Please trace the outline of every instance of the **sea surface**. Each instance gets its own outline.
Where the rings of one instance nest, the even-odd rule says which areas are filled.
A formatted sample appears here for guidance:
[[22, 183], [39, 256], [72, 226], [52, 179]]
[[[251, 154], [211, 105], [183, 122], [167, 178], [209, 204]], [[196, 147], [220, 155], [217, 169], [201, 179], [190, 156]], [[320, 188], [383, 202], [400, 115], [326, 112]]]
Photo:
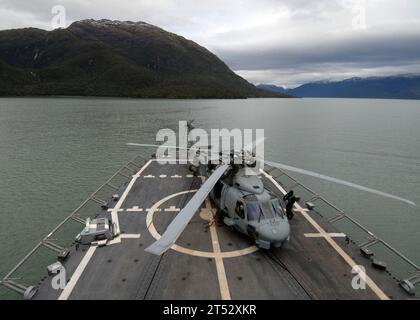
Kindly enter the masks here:
[[[346, 212], [420, 265], [420, 101], [345, 99], [259, 99], [237, 100], [162, 100], [75, 98], [0, 98], [0, 276], [4, 275], [44, 236], [126, 162], [140, 153], [147, 158], [154, 150], [126, 146], [127, 142], [156, 143], [156, 132], [162, 128], [178, 129], [178, 121], [195, 119], [195, 125], [204, 129], [235, 128], [266, 129], [265, 155], [267, 159], [346, 180], [406, 198], [418, 203], [416, 207], [314, 178], [294, 174], [296, 178]], [[0, 297], [5, 297], [8, 293], [0, 293]]]

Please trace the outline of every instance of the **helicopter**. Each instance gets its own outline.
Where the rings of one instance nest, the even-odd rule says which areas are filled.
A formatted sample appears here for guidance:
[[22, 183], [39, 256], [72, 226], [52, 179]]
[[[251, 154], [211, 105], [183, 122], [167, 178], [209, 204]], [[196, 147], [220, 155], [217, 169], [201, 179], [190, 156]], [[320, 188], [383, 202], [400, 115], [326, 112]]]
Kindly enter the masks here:
[[[161, 255], [173, 245], [207, 197], [209, 196], [218, 209], [214, 220], [222, 221], [227, 226], [254, 239], [256, 246], [263, 249], [278, 248], [285, 244], [290, 238], [290, 226], [282, 204], [282, 200], [265, 187], [258, 170], [259, 161], [252, 151], [254, 147], [265, 140], [265, 138], [253, 142], [239, 151], [235, 150], [216, 152], [212, 151], [210, 146], [197, 148], [193, 147], [184, 148], [196, 152], [188, 169], [197, 176], [207, 177], [203, 184], [188, 203], [174, 219], [160, 239], [144, 250], [150, 253]], [[160, 147], [157, 145], [128, 143], [128, 145], [147, 147]], [[188, 130], [194, 128], [189, 121]], [[180, 147], [165, 146], [169, 148], [180, 149]]]
[[[144, 250], [155, 255], [161, 255], [173, 246], [206, 198], [210, 197], [219, 210], [215, 219], [219, 219], [227, 226], [254, 239], [256, 246], [263, 249], [279, 248], [283, 246], [289, 241], [291, 230], [288, 217], [283, 206], [286, 198], [279, 198], [265, 187], [261, 174], [261, 169], [265, 163], [271, 166], [343, 185], [366, 192], [400, 201], [416, 206], [414, 202], [397, 196], [342, 180], [291, 166], [269, 161], [256, 157], [253, 151], [254, 147], [265, 140], [265, 137], [246, 146], [241, 150], [233, 150], [221, 152], [212, 151], [210, 146], [203, 148], [188, 147], [183, 149], [195, 151], [196, 154], [189, 168], [195, 175], [201, 175], [207, 177], [200, 188], [186, 205], [173, 220], [159, 239]], [[160, 147], [159, 145], [130, 143], [126, 145], [148, 147]], [[194, 128], [191, 122], [188, 122], [188, 130]], [[182, 149], [176, 146], [166, 146], [167, 148]], [[215, 157], [219, 160], [218, 165], [213, 161]]]
[[223, 221], [225, 225], [234, 229], [254, 239], [258, 248], [269, 249], [273, 247], [278, 248], [285, 244], [290, 238], [290, 226], [281, 202], [281, 199], [264, 187], [264, 184], [260, 176], [247, 174], [246, 164], [242, 165], [235, 164], [216, 184], [209, 195], [218, 208], [220, 208], [218, 218]]
[[[274, 247], [279, 248], [290, 239], [290, 226], [280, 198], [266, 188], [260, 175], [258, 169], [257, 160], [254, 154], [245, 147], [241, 152], [231, 150], [228, 160], [221, 158], [225, 155], [220, 152], [220, 162], [225, 164], [218, 166], [212, 164], [215, 162], [207, 160], [207, 164], [200, 163], [200, 167], [196, 164], [190, 166], [190, 170], [196, 174], [200, 173], [205, 176], [212, 182], [211, 189], [208, 195], [219, 210], [217, 212], [216, 220], [222, 221], [227, 226], [254, 239], [256, 244], [259, 248], [268, 249]], [[261, 143], [261, 141], [256, 141], [255, 144]]]
[[[256, 244], [259, 248], [268, 249], [272, 247], [278, 248], [290, 240], [290, 226], [285, 212], [282, 205], [280, 198], [264, 187], [263, 179], [258, 175], [257, 164], [258, 160], [253, 152], [253, 148], [266, 139], [264, 138], [245, 146], [241, 152], [231, 150], [229, 163], [230, 167], [216, 183], [209, 195], [213, 202], [219, 209], [216, 219], [222, 221], [227, 226], [254, 239]], [[216, 167], [207, 158], [208, 163], [202, 170], [206, 176], [210, 176]], [[194, 129], [193, 121], [187, 121], [188, 132]], [[191, 165], [190, 170], [196, 174], [200, 170], [198, 166]], [[222, 161], [223, 152], [219, 154], [218, 160]], [[201, 150], [197, 152], [197, 157], [199, 157]], [[242, 161], [234, 161], [238, 158]]]

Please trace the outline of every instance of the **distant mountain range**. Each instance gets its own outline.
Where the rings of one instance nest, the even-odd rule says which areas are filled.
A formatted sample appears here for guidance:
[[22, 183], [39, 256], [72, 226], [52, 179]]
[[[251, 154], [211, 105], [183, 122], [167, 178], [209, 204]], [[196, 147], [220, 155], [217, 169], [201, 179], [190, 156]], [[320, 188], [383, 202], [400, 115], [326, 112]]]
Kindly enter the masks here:
[[392, 99], [420, 99], [420, 75], [403, 75], [401, 76], [378, 77], [360, 78], [353, 78], [341, 81], [324, 81], [309, 83], [305, 84], [294, 89], [287, 89], [273, 85], [265, 84], [257, 85], [260, 89], [281, 94], [287, 94], [299, 97], [320, 97], [343, 98], [369, 98]]
[[152, 25], [142, 22], [126, 22], [106, 20], [83, 20], [71, 24], [68, 28], [49, 31], [31, 28], [0, 31], [0, 96], [57, 95], [90, 96], [147, 97], [156, 98], [216, 98], [281, 97], [286, 95], [260, 90], [230, 70], [225, 63], [205, 48], [191, 41]]

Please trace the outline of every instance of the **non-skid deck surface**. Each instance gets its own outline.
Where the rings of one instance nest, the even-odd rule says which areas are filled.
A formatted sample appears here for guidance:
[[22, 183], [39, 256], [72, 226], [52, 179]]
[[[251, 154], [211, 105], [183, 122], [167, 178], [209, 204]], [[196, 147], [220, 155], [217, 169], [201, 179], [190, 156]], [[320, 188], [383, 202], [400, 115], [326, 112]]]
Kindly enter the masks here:
[[[69, 282], [64, 290], [53, 290], [50, 278], [43, 282], [35, 299], [322, 299], [378, 299], [379, 295], [368, 286], [365, 290], [354, 290], [351, 285], [354, 275], [348, 262], [323, 237], [308, 237], [304, 235], [318, 232], [305, 216], [297, 212], [291, 223], [292, 233], [291, 240], [286, 247], [267, 252], [255, 248], [252, 240], [224, 226], [209, 225], [208, 219], [212, 206], [208, 200], [197, 213], [178, 241], [176, 246], [160, 257], [148, 253], [143, 250], [163, 233], [170, 222], [185, 205], [202, 183], [201, 178], [192, 176], [187, 165], [173, 164], [161, 165], [154, 161], [149, 161], [137, 176], [120, 190], [121, 200], [114, 203], [117, 209], [101, 212], [102, 216], [107, 216], [119, 224], [121, 236], [102, 247], [79, 246], [78, 251], [72, 246], [70, 256], [64, 264]], [[395, 298], [408, 298], [391, 277], [370, 268], [368, 261], [360, 257], [357, 248], [353, 248], [338, 237], [335, 242], [358, 263], [366, 265], [367, 273], [386, 295]], [[311, 214], [312, 219], [319, 219]], [[267, 178], [265, 183], [271, 183]]]

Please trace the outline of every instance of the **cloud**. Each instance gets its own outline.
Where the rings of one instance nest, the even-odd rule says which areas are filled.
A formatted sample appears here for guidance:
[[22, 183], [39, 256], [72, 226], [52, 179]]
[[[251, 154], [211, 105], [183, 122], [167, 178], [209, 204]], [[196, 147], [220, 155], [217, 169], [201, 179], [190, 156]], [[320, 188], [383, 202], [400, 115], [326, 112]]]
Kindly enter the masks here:
[[350, 78], [357, 77], [388, 76], [406, 74], [420, 74], [420, 63], [394, 66], [381, 66], [373, 67], [369, 66], [363, 67], [354, 64], [322, 63], [324, 64], [300, 66], [289, 68], [274, 69], [262, 70], [237, 70], [236, 72], [241, 76], [256, 84], [267, 83], [285, 87], [286, 88], [294, 88], [304, 83], [313, 82], [321, 80], [326, 80], [337, 81]]
[[363, 76], [411, 72], [420, 72], [420, 2], [416, 0], [319, 0], [212, 0], [206, 1], [184, 0], [44, 0], [0, 0], [0, 29], [24, 27], [36, 27], [51, 30], [52, 7], [58, 4], [63, 5], [66, 9], [68, 23], [85, 18], [144, 21], [154, 24], [198, 42], [213, 51], [233, 69], [252, 82], [267, 82], [292, 86], [306, 81], [319, 80], [329, 77], [339, 79], [355, 75]]

